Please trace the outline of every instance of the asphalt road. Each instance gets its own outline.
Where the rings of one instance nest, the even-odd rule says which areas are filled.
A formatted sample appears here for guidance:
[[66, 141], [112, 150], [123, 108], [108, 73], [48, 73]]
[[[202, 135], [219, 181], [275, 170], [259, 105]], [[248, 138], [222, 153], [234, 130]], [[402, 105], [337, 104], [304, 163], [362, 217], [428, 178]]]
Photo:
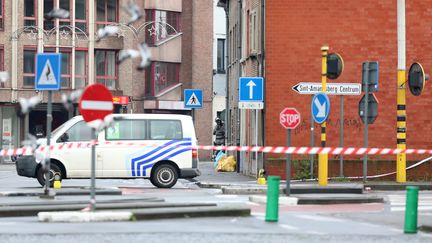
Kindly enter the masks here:
[[[279, 205], [279, 221], [275, 223], [265, 222], [265, 205], [249, 202], [247, 195], [224, 195], [217, 189], [201, 189], [194, 183], [182, 179], [173, 189], [156, 189], [147, 180], [135, 179], [133, 180], [97, 180], [96, 185], [100, 187], [120, 187], [124, 194], [152, 196], [163, 198], [168, 202], [213, 202], [221, 204], [235, 204], [246, 205], [252, 209], [252, 217], [183, 218], [179, 219], [167, 219], [131, 222], [75, 223], [46, 223], [38, 222], [36, 217], [0, 218], [0, 226], [1, 242], [131, 242], [139, 240], [146, 242], [261, 242], [432, 242], [432, 233], [423, 232], [419, 231], [417, 234], [409, 235], [403, 233], [404, 212], [399, 209], [404, 196], [403, 192], [383, 192], [389, 200], [385, 203], [341, 205], [305, 205], [289, 206]], [[13, 165], [0, 164], [0, 191], [11, 191], [26, 188], [30, 188], [43, 190], [38, 184], [36, 180], [17, 176]], [[429, 207], [430, 194], [421, 192], [420, 204], [423, 208], [419, 212], [419, 225], [431, 222], [432, 211]], [[61, 184], [65, 187], [89, 186], [91, 180], [66, 180]], [[0, 200], [19, 201], [33, 200], [27, 197], [0, 198]], [[73, 196], [73, 199], [85, 199], [87, 196]]]

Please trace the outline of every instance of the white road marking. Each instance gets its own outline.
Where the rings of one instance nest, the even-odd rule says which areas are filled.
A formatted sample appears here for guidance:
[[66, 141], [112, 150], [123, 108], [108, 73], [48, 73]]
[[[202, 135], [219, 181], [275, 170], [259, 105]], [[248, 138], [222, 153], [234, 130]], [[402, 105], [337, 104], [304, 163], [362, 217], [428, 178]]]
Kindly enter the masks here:
[[289, 225], [283, 224], [279, 224], [279, 226], [285, 229], [294, 231], [298, 231], [299, 229], [300, 228]]
[[345, 220], [335, 218], [327, 217], [316, 215], [296, 215], [296, 217], [304, 219], [317, 221], [324, 222], [345, 222]]

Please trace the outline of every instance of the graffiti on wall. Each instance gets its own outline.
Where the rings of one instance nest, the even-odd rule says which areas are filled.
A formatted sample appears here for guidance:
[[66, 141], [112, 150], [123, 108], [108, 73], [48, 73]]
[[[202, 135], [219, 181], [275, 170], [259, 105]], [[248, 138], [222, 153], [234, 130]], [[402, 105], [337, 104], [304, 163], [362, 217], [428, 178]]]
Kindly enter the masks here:
[[[343, 119], [344, 126], [344, 130], [352, 130], [361, 131], [363, 125], [360, 118], [358, 117], [356, 118], [352, 117], [348, 117]], [[306, 119], [302, 119], [301, 123], [299, 125], [296, 129], [293, 130], [294, 134], [301, 134], [305, 132], [310, 132], [310, 124], [311, 120], [307, 118]], [[329, 118], [326, 123], [326, 126], [339, 129], [340, 127], [340, 118], [334, 119]], [[316, 123], [314, 123], [314, 128], [315, 130], [320, 129], [321, 125]]]

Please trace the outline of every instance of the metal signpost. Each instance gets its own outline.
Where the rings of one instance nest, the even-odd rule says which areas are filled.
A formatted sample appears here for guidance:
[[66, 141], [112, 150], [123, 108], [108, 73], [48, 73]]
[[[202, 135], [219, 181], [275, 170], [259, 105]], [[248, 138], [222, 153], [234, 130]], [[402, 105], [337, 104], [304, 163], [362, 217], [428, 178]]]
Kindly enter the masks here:
[[[378, 91], [378, 62], [364, 62], [362, 70], [362, 88], [365, 94], [360, 101], [359, 108], [359, 114], [362, 119], [363, 117], [364, 129], [364, 148], [368, 148], [368, 124], [372, 124], [376, 118], [378, 112], [378, 108], [376, 99], [374, 95], [369, 93]], [[363, 182], [366, 182], [367, 178], [367, 159], [368, 157], [366, 153], [363, 157]], [[372, 97], [371, 103], [368, 96]]]
[[[255, 145], [258, 146], [258, 110], [264, 108], [264, 104], [263, 100], [264, 94], [264, 77], [239, 77], [239, 101], [238, 105], [239, 109], [255, 109]], [[258, 152], [256, 152], [256, 159], [258, 164]]]
[[[344, 119], [344, 96], [356, 96], [361, 94], [361, 83], [326, 83], [326, 94], [331, 95], [340, 95], [340, 147], [343, 147]], [[317, 82], [300, 82], [292, 87], [292, 90], [300, 94], [305, 95], [313, 95], [322, 91], [322, 84]], [[313, 120], [311, 120], [311, 147], [315, 146], [314, 145], [313, 139], [314, 126]], [[340, 176], [343, 177], [343, 155], [340, 155]], [[313, 155], [311, 155], [311, 180], [313, 177]]]
[[[300, 123], [301, 121], [301, 116], [299, 112], [294, 108], [284, 108], [280, 114], [279, 121], [280, 119], [280, 123], [286, 130], [287, 128], [287, 146], [290, 147], [291, 145], [291, 130], [296, 128]], [[290, 191], [291, 169], [291, 154], [287, 154], [286, 167], [286, 195], [288, 196], [290, 195]]]
[[[87, 87], [84, 91], [79, 101], [79, 110], [82, 115], [84, 119], [87, 123], [98, 120], [104, 121], [104, 118], [108, 115], [112, 114], [114, 106], [113, 105], [111, 92], [105, 86], [101, 84], [94, 84]], [[95, 196], [95, 158], [96, 154], [95, 149], [95, 142], [97, 138], [97, 132], [96, 128], [92, 128], [92, 143], [91, 154], [92, 158], [91, 171], [91, 199], [90, 201], [91, 211], [95, 210], [96, 203]]]
[[[59, 90], [61, 82], [61, 53], [38, 53], [36, 59], [35, 90], [47, 90], [48, 92], [47, 122], [47, 127], [46, 131], [47, 139], [47, 146], [50, 146], [52, 118], [52, 90]], [[50, 163], [50, 151], [51, 150], [47, 149], [45, 160], [45, 164], [44, 168], [45, 172], [45, 186], [44, 197], [49, 198], [53, 198], [54, 193], [50, 194], [50, 183], [51, 179], [50, 172], [51, 168]]]
[[[327, 119], [330, 112], [330, 101], [328, 97], [325, 93], [318, 93], [316, 94], [315, 94], [312, 100], [311, 105], [312, 116], [314, 121], [319, 124], [324, 124]], [[318, 175], [319, 185], [325, 186], [327, 185], [327, 181], [328, 169], [327, 164], [321, 164], [319, 162], [319, 170]], [[323, 131], [325, 132], [325, 126], [323, 130], [323, 127], [322, 130], [321, 137], [322, 147], [325, 147], [325, 133], [323, 133]]]

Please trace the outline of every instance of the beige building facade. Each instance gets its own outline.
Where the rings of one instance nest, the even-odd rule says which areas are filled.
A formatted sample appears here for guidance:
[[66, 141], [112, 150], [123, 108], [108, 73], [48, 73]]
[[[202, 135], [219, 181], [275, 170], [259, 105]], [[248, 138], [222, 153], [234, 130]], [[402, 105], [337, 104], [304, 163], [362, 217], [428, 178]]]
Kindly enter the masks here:
[[[47, 92], [34, 90], [36, 53], [62, 52], [61, 89], [53, 92], [53, 129], [73, 116], [79, 114], [76, 103], [73, 110], [66, 110], [61, 103], [61, 95], [97, 83], [104, 84], [113, 93], [116, 113], [169, 113], [193, 115], [200, 144], [211, 144], [211, 93], [212, 71], [212, 16], [213, 6], [211, 1], [173, 0], [136, 0], [135, 2], [144, 13], [144, 17], [128, 26], [129, 16], [123, 7], [130, 1], [116, 0], [24, 0], [14, 1], [0, 0], [0, 68], [10, 73], [10, 80], [0, 85], [0, 112], [1, 148], [14, 148], [19, 147], [27, 132], [34, 134], [41, 130], [45, 137], [47, 98]], [[121, 49], [136, 49], [141, 42], [146, 42], [149, 46], [152, 56], [150, 65], [143, 71], [136, 70], [140, 60], [128, 60], [122, 63], [117, 63], [118, 55]], [[194, 111], [184, 108], [183, 90], [192, 89], [203, 89], [203, 108]], [[20, 98], [28, 98], [39, 94], [43, 101], [25, 117], [18, 117], [15, 111]], [[48, 21], [42, 16], [55, 7], [61, 7], [70, 11], [70, 18], [53, 21]], [[108, 25], [118, 26], [120, 30], [117, 35], [98, 41], [97, 30]], [[200, 155], [200, 159], [206, 159], [208, 155], [203, 151]]]

